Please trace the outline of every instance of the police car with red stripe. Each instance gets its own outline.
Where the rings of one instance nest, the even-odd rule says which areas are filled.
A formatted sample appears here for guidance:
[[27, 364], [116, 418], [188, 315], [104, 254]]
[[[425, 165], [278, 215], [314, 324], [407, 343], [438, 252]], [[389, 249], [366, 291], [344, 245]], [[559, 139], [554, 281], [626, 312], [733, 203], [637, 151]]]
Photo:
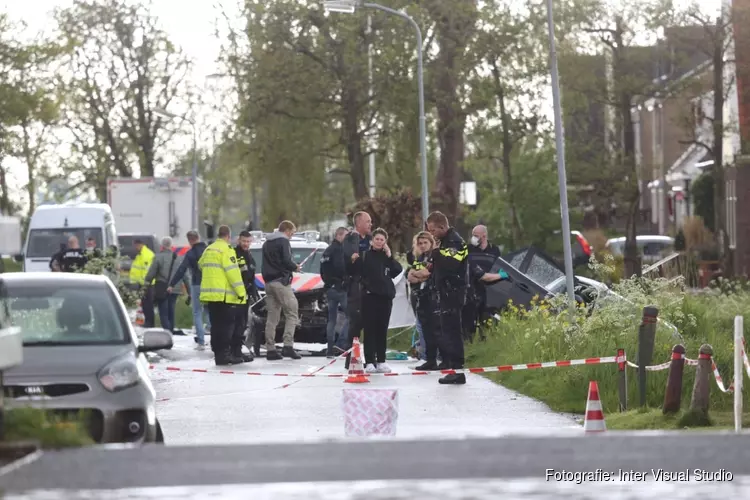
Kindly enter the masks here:
[[[324, 284], [320, 275], [320, 262], [328, 243], [320, 240], [320, 233], [316, 231], [306, 231], [299, 233], [295, 233], [290, 240], [293, 261], [301, 265], [301, 273], [294, 273], [291, 285], [298, 300], [299, 323], [295, 333], [295, 342], [319, 344], [326, 344], [326, 329], [328, 314]], [[249, 324], [250, 334], [253, 338], [256, 354], [265, 342], [264, 335], [267, 311], [265, 306], [264, 291], [265, 285], [261, 273], [257, 272], [256, 277], [256, 284], [262, 300], [252, 307], [252, 312]], [[253, 240], [249, 250], [256, 263], [256, 270], [262, 269], [262, 247], [268, 233], [252, 231]], [[281, 343], [283, 335], [284, 320], [283, 316], [277, 327], [276, 341]]]

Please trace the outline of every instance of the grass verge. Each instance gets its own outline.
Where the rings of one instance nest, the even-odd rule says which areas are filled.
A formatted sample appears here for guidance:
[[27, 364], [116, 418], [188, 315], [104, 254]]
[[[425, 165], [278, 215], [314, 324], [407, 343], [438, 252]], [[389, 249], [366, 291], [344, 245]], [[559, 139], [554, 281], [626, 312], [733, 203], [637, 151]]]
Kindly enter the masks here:
[[81, 414], [78, 418], [64, 419], [43, 410], [30, 408], [18, 408], [5, 411], [4, 442], [31, 441], [39, 442], [43, 448], [55, 448], [76, 447], [95, 444], [84, 427], [85, 415]]
[[4, 258], [6, 259], [2, 259], [4, 267], [5, 272], [22, 272], [22, 264], [17, 262], [13, 259]]
[[[647, 408], [643, 410], [632, 410], [628, 412], [605, 414], [607, 429], [612, 430], [683, 430], [687, 429], [698, 430], [729, 430], [734, 428], [734, 414], [730, 411], [721, 411], [709, 413], [709, 426], [696, 425], [691, 421], [689, 413], [684, 410], [674, 415], [664, 415], [661, 409], [653, 409]], [[750, 413], [744, 413], [742, 419], [742, 427], [747, 428], [750, 424]]]
[[[659, 317], [673, 323], [682, 335], [682, 340], [676, 339], [663, 324], [658, 326], [652, 365], [668, 361], [674, 344], [681, 343], [687, 348], [687, 357], [696, 359], [700, 345], [706, 343], [712, 345], [717, 366], [726, 386], [732, 382], [733, 324], [735, 315], [743, 315], [746, 323], [750, 318], [750, 292], [737, 286], [726, 286], [697, 295], [661, 280], [624, 280], [612, 288], [627, 300], [614, 299], [602, 301], [600, 307], [588, 317], [585, 310], [579, 310], [572, 319], [567, 313], [555, 314], [554, 309], [560, 304], [538, 303], [528, 312], [512, 306], [504, 313], [500, 322], [487, 329], [487, 341], [467, 345], [467, 366], [476, 367], [613, 356], [618, 348], [624, 348], [629, 360], [636, 361], [638, 328], [643, 306], [655, 305], [660, 309]], [[594, 380], [598, 382], [603, 407], [608, 418], [615, 415], [618, 407], [618, 373], [616, 363], [516, 371], [488, 374], [489, 378], [510, 388], [542, 401], [556, 411], [582, 414], [585, 409], [589, 381]], [[647, 373], [647, 407], [658, 408], [662, 406], [668, 370]], [[711, 414], [731, 413], [733, 401], [731, 394], [721, 393], [712, 379], [710, 402]], [[682, 407], [689, 406], [696, 367], [684, 366]], [[636, 370], [627, 367], [628, 397], [630, 405], [638, 401]], [[750, 384], [745, 384], [743, 398], [750, 397]]]

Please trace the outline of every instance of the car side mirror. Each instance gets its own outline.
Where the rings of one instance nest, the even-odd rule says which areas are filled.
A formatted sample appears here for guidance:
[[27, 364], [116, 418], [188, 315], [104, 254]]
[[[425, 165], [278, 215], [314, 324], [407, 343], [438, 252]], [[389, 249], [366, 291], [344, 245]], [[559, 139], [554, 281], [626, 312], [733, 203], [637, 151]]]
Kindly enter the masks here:
[[24, 254], [20, 253], [22, 254], [15, 254], [13, 257], [16, 262], [21, 263], [23, 262], [24, 258]]
[[167, 330], [160, 328], [151, 328], [144, 331], [141, 344], [138, 348], [139, 352], [148, 352], [162, 350], [167, 350], [173, 347], [173, 334]]

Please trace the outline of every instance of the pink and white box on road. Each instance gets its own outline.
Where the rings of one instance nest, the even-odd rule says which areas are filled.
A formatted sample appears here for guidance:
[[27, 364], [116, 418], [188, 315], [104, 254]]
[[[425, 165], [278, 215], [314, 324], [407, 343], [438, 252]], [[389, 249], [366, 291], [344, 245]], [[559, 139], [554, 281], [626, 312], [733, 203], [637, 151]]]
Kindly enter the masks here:
[[343, 389], [343, 410], [345, 421], [345, 437], [396, 436], [398, 416], [398, 391], [394, 389]]

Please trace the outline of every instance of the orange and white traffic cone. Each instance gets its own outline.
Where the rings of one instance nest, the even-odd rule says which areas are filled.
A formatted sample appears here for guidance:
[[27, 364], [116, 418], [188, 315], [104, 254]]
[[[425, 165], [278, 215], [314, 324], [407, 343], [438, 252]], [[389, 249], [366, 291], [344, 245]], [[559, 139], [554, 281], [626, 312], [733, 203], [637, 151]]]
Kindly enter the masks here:
[[596, 381], [590, 381], [584, 424], [584, 433], [591, 433], [602, 432], [606, 431], [606, 427], [605, 420], [599, 395], [598, 385]]
[[347, 383], [368, 383], [370, 382], [364, 371], [363, 360], [362, 362], [360, 343], [358, 337], [354, 337], [353, 341], [351, 362], [350, 363], [348, 375], [344, 382]]
[[136, 312], [135, 321], [136, 326], [138, 326], [142, 327], [145, 323], [144, 315], [143, 312], [140, 299], [137, 302], [137, 308]]

